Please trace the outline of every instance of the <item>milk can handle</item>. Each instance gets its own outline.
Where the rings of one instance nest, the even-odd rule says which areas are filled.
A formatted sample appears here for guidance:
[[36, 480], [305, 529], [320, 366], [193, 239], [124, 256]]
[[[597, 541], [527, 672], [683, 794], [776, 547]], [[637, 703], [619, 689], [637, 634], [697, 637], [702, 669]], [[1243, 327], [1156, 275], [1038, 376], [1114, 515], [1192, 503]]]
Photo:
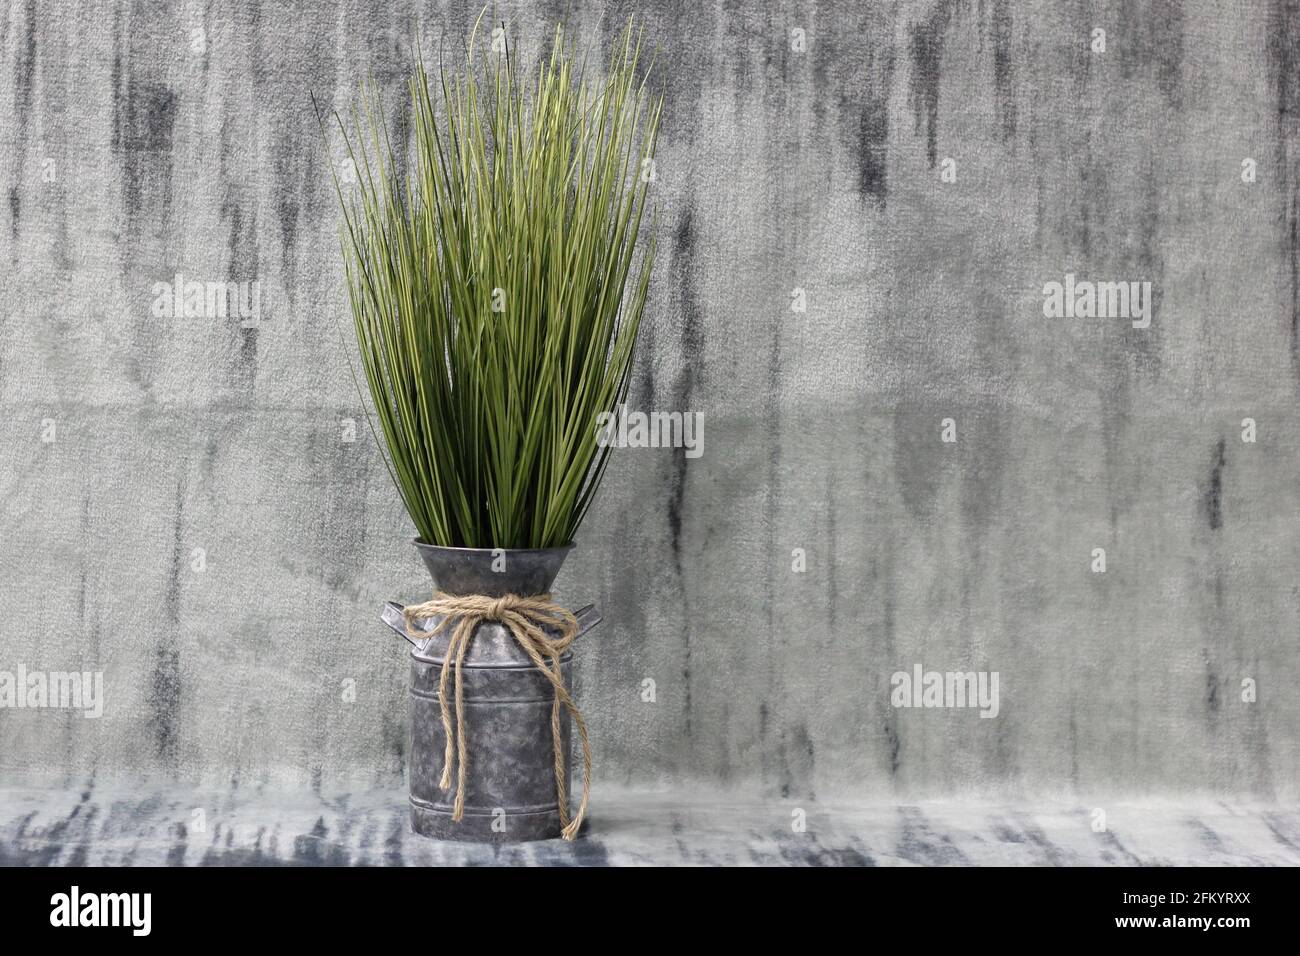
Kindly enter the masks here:
[[[390, 601], [384, 604], [380, 619], [392, 630], [415, 648], [421, 649], [423, 644], [413, 639], [407, 632], [403, 613], [404, 605]], [[602, 621], [602, 615], [594, 605], [588, 605], [574, 613], [579, 625], [578, 636], [582, 636]]]

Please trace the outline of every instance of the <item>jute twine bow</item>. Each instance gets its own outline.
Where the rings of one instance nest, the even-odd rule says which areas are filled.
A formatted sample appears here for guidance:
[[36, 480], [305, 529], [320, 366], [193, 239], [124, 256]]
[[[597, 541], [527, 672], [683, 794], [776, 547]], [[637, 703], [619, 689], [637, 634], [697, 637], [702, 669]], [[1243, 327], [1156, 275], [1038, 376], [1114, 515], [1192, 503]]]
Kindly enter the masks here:
[[[448, 696], [449, 664], [455, 663], [455, 759], [458, 777], [452, 819], [458, 822], [463, 818], [468, 755], [466, 743], [462, 684], [463, 660], [477, 626], [485, 622], [503, 623], [516, 642], [551, 683], [555, 694], [551, 721], [554, 747], [556, 784], [563, 839], [571, 840], [576, 836], [587, 809], [591, 768], [591, 752], [585, 722], [565, 686], [559, 658], [577, 637], [578, 621], [568, 609], [552, 602], [550, 593], [529, 597], [510, 595], [498, 598], [480, 595], [454, 596], [439, 592], [432, 601], [405, 607], [404, 618], [408, 634], [438, 634], [454, 618], [458, 622], [451, 635], [441, 669], [439, 698], [446, 743], [440, 789], [450, 789], [453, 758], [453, 731]], [[583, 748], [584, 765], [582, 798], [575, 816], [569, 819], [566, 766], [561, 727], [561, 707], [566, 707], [576, 724]], [[439, 615], [444, 619], [430, 632], [414, 627], [417, 621]], [[560, 635], [552, 639], [543, 628], [556, 628]]]

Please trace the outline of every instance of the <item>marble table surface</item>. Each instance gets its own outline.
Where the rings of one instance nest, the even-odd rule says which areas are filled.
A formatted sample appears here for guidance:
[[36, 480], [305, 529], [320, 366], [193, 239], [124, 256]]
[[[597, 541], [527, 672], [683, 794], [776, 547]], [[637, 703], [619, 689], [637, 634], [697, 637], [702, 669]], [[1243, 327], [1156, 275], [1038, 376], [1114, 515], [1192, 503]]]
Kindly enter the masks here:
[[311, 791], [239, 790], [216, 791], [181, 787], [110, 789], [92, 786], [66, 789], [0, 788], [0, 865], [599, 865], [1018, 865], [1037, 866], [1300, 865], [1300, 807], [1195, 799], [1166, 799], [1084, 806], [1069, 802], [1005, 803], [938, 801], [898, 804], [769, 800], [720, 794], [651, 793], [602, 788], [594, 792], [590, 827], [572, 844], [557, 841], [503, 846], [429, 841], [410, 832], [403, 791], [396, 789], [330, 794]]

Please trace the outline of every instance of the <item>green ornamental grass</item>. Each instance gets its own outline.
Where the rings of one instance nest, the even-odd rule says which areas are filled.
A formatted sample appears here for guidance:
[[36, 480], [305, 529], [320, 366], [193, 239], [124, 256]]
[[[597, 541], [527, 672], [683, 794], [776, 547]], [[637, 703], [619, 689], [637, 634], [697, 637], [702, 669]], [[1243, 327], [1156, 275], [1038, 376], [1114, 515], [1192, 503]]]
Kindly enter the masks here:
[[528, 80], [520, 76], [510, 52], [474, 57], [475, 35], [471, 32], [461, 71], [440, 70], [433, 83], [421, 62], [409, 82], [413, 160], [403, 165], [389, 137], [373, 87], [349, 125], [338, 121], [358, 185], [343, 203], [343, 254], [361, 364], [387, 450], [386, 464], [423, 541], [447, 547], [549, 548], [570, 543], [602, 479], [610, 448], [598, 442], [597, 418], [624, 400], [654, 257], [654, 238], [638, 244], [663, 102], [637, 74], [642, 42], [628, 26], [599, 79], [574, 63], [558, 28], [549, 54]]

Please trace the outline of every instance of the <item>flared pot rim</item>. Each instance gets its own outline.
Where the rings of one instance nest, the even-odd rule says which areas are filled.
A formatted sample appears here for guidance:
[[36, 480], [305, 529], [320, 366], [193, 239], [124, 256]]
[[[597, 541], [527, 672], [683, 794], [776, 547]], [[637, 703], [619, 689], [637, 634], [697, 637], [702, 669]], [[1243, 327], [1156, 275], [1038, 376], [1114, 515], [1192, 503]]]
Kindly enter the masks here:
[[431, 544], [416, 536], [411, 542], [419, 549], [424, 550], [468, 554], [493, 555], [499, 551], [508, 554], [543, 554], [569, 551], [576, 547], [577, 541], [572, 541], [563, 545], [546, 548], [476, 548], [456, 546], [444, 546]]

